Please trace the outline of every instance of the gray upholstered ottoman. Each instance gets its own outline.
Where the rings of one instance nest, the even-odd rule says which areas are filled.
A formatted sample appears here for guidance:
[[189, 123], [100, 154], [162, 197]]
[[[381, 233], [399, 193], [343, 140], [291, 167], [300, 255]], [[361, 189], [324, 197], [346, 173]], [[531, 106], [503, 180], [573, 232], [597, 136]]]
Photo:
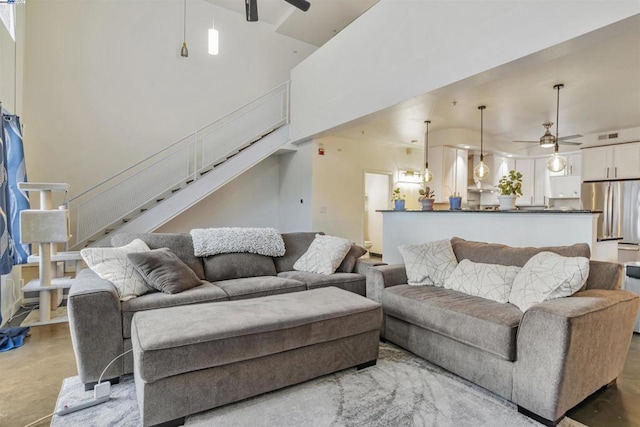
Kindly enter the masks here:
[[185, 416], [308, 380], [350, 367], [364, 367], [376, 363], [382, 312], [379, 304], [356, 294], [332, 287], [246, 300], [189, 305], [135, 313], [131, 331], [133, 351], [135, 384], [143, 426], [165, 423], [180, 425]]

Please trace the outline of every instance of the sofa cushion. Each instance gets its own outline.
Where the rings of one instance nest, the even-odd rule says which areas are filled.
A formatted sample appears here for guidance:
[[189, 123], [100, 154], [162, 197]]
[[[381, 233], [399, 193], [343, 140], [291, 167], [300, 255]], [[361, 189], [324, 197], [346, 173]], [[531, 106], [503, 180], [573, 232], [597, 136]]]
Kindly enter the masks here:
[[201, 303], [212, 302], [225, 301], [229, 299], [226, 293], [218, 287], [210, 283], [203, 281], [201, 285], [184, 291], [180, 293], [171, 295], [160, 292], [152, 292], [122, 303], [122, 316], [123, 338], [130, 338], [131, 334], [131, 323], [134, 313], [141, 311]]
[[524, 312], [532, 306], [547, 300], [570, 296], [580, 290], [586, 281], [589, 271], [589, 259], [582, 257], [564, 257], [551, 252], [541, 252], [532, 257], [525, 265], [516, 277], [511, 292], [509, 301]]
[[127, 254], [128, 259], [133, 263], [135, 269], [144, 279], [147, 285], [155, 290], [169, 294], [175, 294], [200, 285], [201, 281], [193, 271], [168, 248], [162, 248], [151, 250], [146, 252], [132, 253]]
[[340, 265], [336, 270], [336, 272], [353, 273], [355, 269], [358, 259], [367, 253], [367, 250], [360, 246], [355, 244], [354, 243]]
[[294, 264], [294, 270], [328, 275], [333, 274], [342, 262], [351, 248], [352, 244], [349, 240], [334, 236], [328, 236], [317, 234], [313, 241], [307, 250]]
[[111, 240], [112, 246], [122, 246], [127, 244], [136, 239], [140, 239], [146, 243], [150, 249], [168, 248], [193, 270], [200, 279], [205, 279], [202, 258], [194, 256], [192, 237], [188, 234], [182, 233], [136, 233], [132, 234], [125, 233], [114, 235]]
[[364, 275], [353, 273], [337, 273], [330, 275], [323, 275], [312, 273], [296, 271], [278, 272], [278, 277], [293, 279], [305, 283], [308, 289], [313, 289], [331, 286], [337, 287], [346, 290], [365, 296], [366, 292], [366, 279]]
[[291, 233], [282, 233], [282, 237], [285, 244], [285, 255], [281, 257], [275, 257], [274, 261], [277, 273], [284, 271], [291, 271], [295, 262], [305, 253], [315, 238], [316, 234], [325, 234], [322, 232], [293, 232]]
[[458, 265], [451, 275], [445, 280], [444, 285], [445, 288], [488, 299], [502, 303], [508, 303], [511, 290], [514, 281], [521, 268], [514, 266], [505, 266], [498, 264], [475, 263], [464, 258]]
[[261, 297], [271, 295], [302, 291], [307, 289], [306, 285], [302, 282], [295, 280], [286, 278], [270, 276], [265, 276], [261, 277], [254, 277], [238, 279], [230, 279], [212, 283], [222, 289], [228, 296], [230, 300], [235, 300]]
[[445, 239], [422, 244], [406, 245], [401, 245], [398, 249], [404, 260], [409, 285], [433, 285], [442, 287], [446, 278], [454, 271], [458, 263], [452, 249], [450, 241]]
[[513, 247], [501, 244], [469, 241], [456, 237], [452, 237], [451, 243], [458, 262], [464, 259], [480, 263], [510, 265], [523, 267], [530, 258], [538, 253], [543, 251], [552, 252], [565, 257], [583, 257], [590, 258], [590, 249], [588, 244], [584, 243], [580, 243], [568, 246], [542, 247]]
[[276, 271], [275, 266], [272, 258], [267, 256], [247, 253], [232, 253], [230, 254], [222, 254], [204, 257], [204, 263], [205, 279], [210, 282], [214, 282], [231, 279], [264, 276], [276, 276]]
[[447, 289], [431, 286], [420, 286], [400, 285], [387, 288], [382, 292], [382, 301], [385, 313], [389, 315], [473, 347], [490, 353], [506, 360], [515, 361], [516, 353], [516, 335], [523, 313], [512, 304], [505, 304]]
[[120, 301], [127, 301], [150, 291], [151, 289], [146, 283], [143, 277], [135, 270], [134, 265], [127, 257], [127, 253], [150, 251], [149, 247], [140, 239], [136, 239], [127, 245], [115, 248], [104, 247], [92, 248], [85, 248], [80, 251], [81, 255], [87, 266], [97, 274], [100, 278], [111, 281], [117, 290]]
[[624, 268], [621, 264], [609, 262], [590, 260], [589, 267], [589, 275], [584, 289], [596, 289], [615, 290], [621, 288], [624, 277]]

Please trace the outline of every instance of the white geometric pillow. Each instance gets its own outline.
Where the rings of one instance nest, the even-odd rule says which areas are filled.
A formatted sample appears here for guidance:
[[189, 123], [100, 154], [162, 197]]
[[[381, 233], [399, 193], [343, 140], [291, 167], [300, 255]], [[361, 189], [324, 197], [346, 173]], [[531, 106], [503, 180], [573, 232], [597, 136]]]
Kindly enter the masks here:
[[445, 288], [462, 292], [469, 295], [476, 296], [496, 301], [502, 303], [508, 303], [513, 282], [521, 268], [516, 266], [507, 266], [496, 264], [477, 263], [464, 259], [458, 265], [451, 275], [445, 280], [444, 285]]
[[136, 239], [127, 245], [122, 247], [86, 248], [80, 251], [81, 255], [88, 267], [96, 273], [101, 278], [112, 282], [116, 288], [121, 301], [126, 301], [143, 294], [151, 290], [146, 284], [142, 276], [135, 270], [134, 266], [127, 256], [128, 253], [145, 252], [151, 250], [141, 239]]
[[351, 248], [352, 242], [346, 239], [332, 236], [322, 235], [316, 234], [315, 238], [307, 250], [294, 264], [294, 270], [328, 275], [333, 274], [340, 265]]
[[412, 245], [404, 245], [397, 248], [403, 257], [409, 285], [431, 285], [442, 287], [446, 278], [454, 271], [458, 263], [449, 240], [447, 239], [422, 244]]
[[549, 300], [569, 296], [580, 290], [586, 281], [589, 273], [589, 260], [584, 257], [565, 257], [549, 252], [540, 252], [529, 260], [515, 278], [510, 295], [509, 302], [515, 305], [523, 312], [534, 305]]

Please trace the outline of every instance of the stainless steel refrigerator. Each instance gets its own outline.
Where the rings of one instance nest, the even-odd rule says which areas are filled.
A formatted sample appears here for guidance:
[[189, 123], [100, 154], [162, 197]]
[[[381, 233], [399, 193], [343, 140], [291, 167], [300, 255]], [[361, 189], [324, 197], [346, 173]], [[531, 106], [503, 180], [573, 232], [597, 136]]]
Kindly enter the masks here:
[[583, 208], [602, 212], [598, 221], [598, 237], [603, 239], [621, 237], [620, 244], [637, 249], [640, 245], [640, 180], [631, 180], [627, 181], [614, 181], [592, 182], [582, 183], [581, 198]]

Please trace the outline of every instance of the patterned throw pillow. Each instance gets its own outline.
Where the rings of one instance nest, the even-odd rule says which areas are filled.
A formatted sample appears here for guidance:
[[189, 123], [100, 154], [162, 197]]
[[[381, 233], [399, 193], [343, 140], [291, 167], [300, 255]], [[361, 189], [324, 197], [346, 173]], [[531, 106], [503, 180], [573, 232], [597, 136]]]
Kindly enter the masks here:
[[423, 244], [411, 245], [403, 245], [398, 248], [404, 260], [409, 285], [431, 285], [442, 287], [446, 278], [450, 276], [455, 269], [458, 263], [449, 240], [440, 240]]
[[580, 290], [586, 281], [589, 273], [589, 260], [584, 257], [565, 257], [549, 252], [540, 252], [529, 260], [515, 278], [510, 295], [509, 302], [515, 305], [524, 312], [533, 305], [552, 299], [569, 296]]
[[445, 288], [462, 292], [466, 294], [496, 301], [502, 303], [508, 303], [513, 282], [521, 268], [516, 266], [507, 266], [495, 264], [477, 263], [464, 259], [458, 265], [452, 274], [445, 280], [444, 285]]
[[150, 289], [146, 284], [141, 275], [136, 271], [132, 262], [128, 259], [127, 254], [130, 253], [149, 251], [149, 247], [140, 239], [136, 239], [126, 246], [112, 248], [108, 247], [104, 248], [86, 248], [81, 250], [81, 255], [88, 267], [96, 273], [101, 278], [112, 282], [116, 288], [121, 301], [126, 301], [148, 292]]
[[352, 242], [346, 239], [330, 236], [316, 234], [315, 238], [305, 253], [297, 260], [293, 266], [294, 270], [329, 275], [334, 273], [345, 257], [351, 248]]

